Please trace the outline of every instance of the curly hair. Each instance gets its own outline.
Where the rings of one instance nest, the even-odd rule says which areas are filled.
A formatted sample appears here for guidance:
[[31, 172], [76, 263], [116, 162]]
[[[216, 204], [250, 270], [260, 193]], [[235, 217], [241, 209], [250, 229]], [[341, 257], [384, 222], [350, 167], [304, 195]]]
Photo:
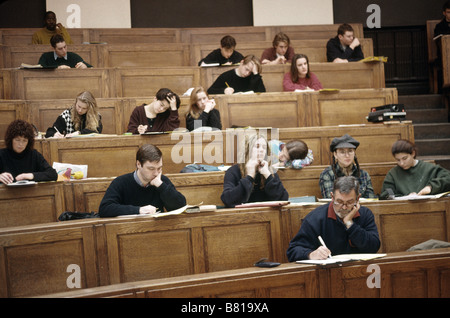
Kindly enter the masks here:
[[35, 137], [34, 130], [33, 126], [29, 123], [23, 120], [19, 119], [10, 123], [6, 131], [5, 136], [5, 140], [6, 148], [13, 151], [13, 139], [17, 137], [22, 137], [28, 140], [27, 147], [26, 145], [26, 150], [32, 150], [34, 146]]

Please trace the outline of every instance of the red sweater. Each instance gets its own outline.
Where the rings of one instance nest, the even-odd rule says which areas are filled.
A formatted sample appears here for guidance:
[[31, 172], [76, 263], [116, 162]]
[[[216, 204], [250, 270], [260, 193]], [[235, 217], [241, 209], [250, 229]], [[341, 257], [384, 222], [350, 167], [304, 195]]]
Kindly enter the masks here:
[[159, 132], [172, 131], [180, 127], [180, 121], [178, 115], [178, 110], [173, 111], [169, 109], [165, 112], [157, 115], [154, 120], [153, 125], [149, 125], [148, 118], [146, 117], [145, 108], [144, 109], [145, 104], [136, 107], [131, 114], [127, 130], [127, 132], [130, 132], [134, 134], [139, 134], [138, 129], [137, 129], [139, 125], [148, 125], [146, 132]]
[[322, 85], [315, 74], [311, 72], [310, 73], [310, 78], [299, 78], [298, 82], [294, 83], [292, 81], [290, 73], [286, 73], [284, 76], [283, 83], [283, 91], [293, 91], [297, 89], [302, 90], [306, 89], [306, 87], [308, 87], [317, 91], [323, 88]]

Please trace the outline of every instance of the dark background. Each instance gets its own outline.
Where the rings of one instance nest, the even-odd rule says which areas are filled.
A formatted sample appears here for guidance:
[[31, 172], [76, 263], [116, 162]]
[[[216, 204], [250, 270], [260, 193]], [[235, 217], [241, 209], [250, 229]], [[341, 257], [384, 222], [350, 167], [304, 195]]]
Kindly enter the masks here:
[[[161, 1], [153, 0], [130, 0], [132, 27], [173, 27], [178, 28], [228, 26], [253, 26], [252, 0], [165, 0]], [[445, 0], [358, 0], [333, 0], [334, 23], [353, 22], [365, 23], [370, 13], [366, 12], [367, 6], [372, 3], [378, 4], [381, 8], [381, 27], [413, 26], [424, 25], [426, 20], [438, 19], [442, 18], [441, 9]], [[42, 25], [42, 17], [46, 9], [46, 0], [0, 0], [0, 28], [19, 27], [38, 27]]]
[[[355, 23], [362, 23], [364, 27], [364, 37], [373, 39], [374, 51], [374, 56], [388, 56], [388, 61], [385, 65], [386, 87], [397, 87], [399, 94], [425, 94], [429, 92], [427, 47], [426, 34], [426, 20], [441, 20], [443, 0], [333, 0], [334, 23], [338, 24], [346, 22]], [[171, 28], [215, 27], [226, 26], [253, 26], [253, 19], [252, 0], [165, 0], [161, 1], [151, 0], [130, 0], [132, 27]], [[46, 7], [46, 0], [0, 0], [0, 28], [26, 28], [41, 27]], [[366, 12], [367, 6], [372, 3], [377, 3], [381, 9], [381, 29], [368, 29], [366, 23], [367, 18], [371, 13]]]

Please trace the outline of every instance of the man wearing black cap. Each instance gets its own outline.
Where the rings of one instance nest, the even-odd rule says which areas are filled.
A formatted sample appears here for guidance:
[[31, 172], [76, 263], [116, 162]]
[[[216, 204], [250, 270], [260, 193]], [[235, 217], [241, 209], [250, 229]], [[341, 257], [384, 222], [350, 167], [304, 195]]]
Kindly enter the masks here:
[[293, 261], [309, 259], [325, 259], [331, 255], [359, 253], [376, 253], [380, 246], [379, 236], [373, 213], [366, 207], [360, 206], [359, 201], [360, 196], [358, 192], [359, 185], [357, 179], [351, 176], [345, 176], [337, 179], [331, 196], [332, 201], [313, 210], [303, 220], [299, 231], [291, 241], [287, 250], [287, 256], [289, 261]]
[[358, 179], [360, 185], [359, 192], [363, 198], [376, 198], [373, 188], [370, 176], [367, 172], [361, 169], [357, 160], [355, 151], [360, 143], [349, 135], [345, 134], [344, 136], [334, 138], [330, 145], [330, 150], [332, 154], [332, 162], [330, 166], [324, 169], [319, 178], [319, 185], [323, 198], [331, 198], [331, 194], [333, 190], [333, 184], [336, 178], [343, 176], [353, 176]]

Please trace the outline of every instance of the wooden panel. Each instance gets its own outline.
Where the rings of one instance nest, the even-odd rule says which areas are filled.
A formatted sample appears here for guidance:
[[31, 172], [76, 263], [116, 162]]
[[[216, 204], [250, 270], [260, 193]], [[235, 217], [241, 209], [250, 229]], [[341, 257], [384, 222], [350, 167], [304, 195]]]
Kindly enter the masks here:
[[20, 100], [0, 100], [0, 139], [4, 139], [7, 128], [11, 122], [17, 119], [23, 119], [28, 121], [30, 120], [29, 115], [29, 110], [27, 106], [24, 101]]
[[62, 183], [53, 182], [49, 182], [22, 188], [13, 188], [2, 185], [0, 187], [0, 200], [1, 204], [0, 215], [0, 227], [6, 227], [31, 224], [36, 224], [57, 221], [57, 217], [65, 210], [64, 196], [62, 190]]
[[[276, 268], [262, 269], [253, 267], [244, 269], [223, 271], [198, 275], [191, 275], [165, 279], [158, 279], [132, 283], [125, 283], [63, 293], [54, 294], [44, 296], [49, 298], [112, 297], [147, 297], [213, 298], [218, 297], [236, 298], [240, 297], [259, 298], [291, 297], [352, 298], [425, 298], [448, 298], [449, 264], [450, 248], [424, 251], [392, 253], [382, 258], [373, 260], [347, 263], [341, 266], [317, 267], [292, 263], [284, 264]], [[372, 272], [367, 270], [370, 264], [379, 265], [381, 288], [368, 288], [367, 281]]]
[[450, 35], [446, 35], [441, 37], [441, 46], [442, 58], [443, 78], [443, 87], [449, 87], [450, 85]]
[[[107, 177], [116, 176], [135, 170], [134, 160], [137, 149], [145, 143], [151, 143], [159, 147], [163, 154], [164, 168], [164, 173], [178, 173], [186, 165], [193, 162], [217, 165], [235, 163], [238, 144], [242, 138], [237, 137], [249, 132], [245, 130], [232, 130], [201, 133], [176, 133], [160, 135], [132, 136], [79, 137], [66, 140], [45, 140], [40, 143], [47, 143], [49, 147], [49, 153], [42, 153], [48, 162], [65, 162], [75, 164], [89, 164], [88, 177]], [[359, 163], [392, 162], [392, 156], [390, 150], [391, 145], [400, 138], [411, 140], [413, 136], [411, 124], [371, 125], [356, 127], [339, 127], [335, 126], [273, 129], [267, 129], [268, 139], [276, 139], [286, 141], [297, 139], [304, 140], [312, 150], [314, 155], [313, 165], [330, 165], [330, 158], [329, 145], [333, 138], [348, 133], [361, 143], [357, 153]], [[371, 151], [375, 146], [379, 151], [375, 152]], [[101, 156], [102, 160], [98, 160]]]
[[175, 43], [180, 41], [180, 30], [175, 28], [94, 28], [89, 30], [90, 41], [99, 42], [104, 42], [110, 44], [122, 44], [153, 43]]
[[[40, 58], [43, 53], [48, 52], [52, 52], [53, 48], [49, 45], [38, 45], [31, 44], [23, 46], [6, 46], [4, 49], [4, 62], [6, 68], [15, 68], [20, 67], [21, 63], [32, 64], [30, 65], [38, 64]], [[98, 45], [83, 45], [68, 45], [67, 47], [69, 52], [74, 52], [81, 56], [86, 62], [94, 67], [99, 67], [99, 54], [97, 50]]]
[[372, 107], [398, 102], [397, 90], [393, 87], [383, 89], [367, 89], [341, 90], [335, 93], [315, 92], [295, 93], [297, 92], [268, 93], [252, 95], [215, 95], [217, 107], [220, 112], [223, 127], [226, 128], [239, 126], [244, 127], [250, 126], [255, 127], [306, 127], [363, 124], [369, 123], [366, 118]]
[[[326, 47], [328, 39], [302, 39], [300, 40], [291, 40], [290, 46], [294, 48], [294, 52], [298, 54], [303, 54], [307, 55], [310, 63], [315, 62], [327, 62]], [[264, 50], [273, 46], [272, 39], [269, 41], [257, 41], [253, 40], [248, 42], [243, 42], [238, 44], [236, 50], [244, 56], [252, 54], [260, 59]], [[208, 55], [212, 51], [219, 47], [217, 43], [201, 43], [192, 45], [192, 56], [191, 65], [193, 66], [197, 65], [200, 60]], [[364, 56], [373, 56], [373, 46], [372, 39], [360, 39]]]
[[104, 45], [99, 48], [99, 59], [102, 63], [100, 67], [151, 67], [182, 66], [190, 66], [190, 44], [172, 43], [166, 43], [164, 44], [139, 44], [130, 46], [129, 44], [117, 45]]
[[[241, 213], [237, 210], [228, 210], [227, 213], [207, 213], [200, 215], [188, 215], [158, 219], [140, 218], [124, 218], [124, 223], [112, 224], [106, 224], [106, 234], [111, 275], [110, 283], [116, 283], [139, 279], [139, 280], [157, 277], [168, 277], [226, 269], [246, 267], [255, 262], [262, 257], [268, 257], [280, 261], [285, 258], [284, 253], [281, 249], [280, 234], [279, 211], [275, 210], [264, 213]], [[148, 244], [148, 242], [158, 242], [158, 244]], [[180, 218], [186, 218], [184, 223]], [[126, 247], [133, 246], [133, 249]]]
[[[390, 298], [422, 298], [449, 297], [448, 288], [442, 284], [450, 279], [450, 260], [448, 256], [420, 259], [417, 255], [417, 259], [413, 259], [413, 253], [411, 257], [402, 259], [390, 258], [389, 257], [378, 260], [337, 268], [330, 269], [330, 276], [331, 284], [336, 287], [330, 289], [330, 297]], [[379, 267], [380, 281], [380, 288], [369, 288], [366, 283], [372, 271], [367, 270], [368, 265], [376, 262]]]
[[[32, 35], [41, 28], [2, 28], [0, 31], [0, 44], [12, 46], [25, 45], [30, 45], [32, 42]], [[87, 29], [75, 28], [66, 28], [74, 44], [82, 44], [84, 41], [85, 33]]]
[[155, 67], [151, 68], [139, 68], [117, 69], [115, 72], [115, 78], [116, 96], [126, 97], [147, 96], [155, 96], [157, 92], [160, 88], [167, 87], [176, 93], [181, 96], [188, 88], [200, 85], [199, 69], [196, 67], [164, 67], [158, 68]]
[[109, 90], [110, 86], [109, 79], [108, 70], [104, 69], [42, 69], [38, 70], [13, 70], [14, 84], [14, 88], [11, 94], [12, 98], [21, 99], [71, 99], [79, 93], [85, 90], [90, 90], [96, 98], [109, 97], [110, 93]]
[[[383, 247], [386, 252], [405, 250], [416, 244], [432, 239], [447, 241], [449, 232], [448, 225], [445, 219], [449, 217], [444, 204], [438, 205], [433, 202], [427, 202], [413, 204], [407, 208], [399, 206], [391, 207], [395, 213], [383, 213], [379, 218], [379, 229], [385, 237], [382, 238], [384, 245]], [[404, 224], [400, 230], [398, 224]], [[413, 218], [410, 213], [415, 213]], [[420, 218], [420, 222], [416, 221]]]
[[234, 37], [236, 41], [236, 50], [239, 51], [240, 42], [241, 43], [256, 41], [272, 41], [273, 39], [272, 35], [268, 33], [266, 27], [217, 27], [213, 28], [197, 28], [181, 29], [181, 41], [184, 43], [209, 43], [216, 44], [218, 49], [220, 46], [220, 41], [222, 37], [228, 34]]
[[[74, 105], [77, 94], [70, 99], [62, 99], [57, 100], [53, 99], [47, 100], [28, 100], [27, 103], [30, 109], [32, 121], [41, 132], [45, 132], [47, 128], [51, 127], [59, 115], [66, 109]], [[102, 134], [120, 134], [124, 133], [123, 127], [124, 123], [123, 113], [128, 107], [128, 101], [121, 99], [112, 99], [96, 98], [97, 105], [102, 118], [103, 129]]]
[[[350, 63], [310, 63], [310, 70], [317, 75], [324, 88], [348, 89], [385, 88], [384, 71], [384, 64], [380, 62], [368, 63], [356, 62]], [[283, 88], [282, 84], [284, 75], [289, 72], [289, 64], [283, 65], [263, 65], [261, 74], [267, 92], [282, 92]], [[205, 88], [209, 88], [220, 74], [235, 67], [226, 66], [228, 67], [219, 67], [201, 68], [202, 76], [202, 84]]]
[[39, 228], [35, 230], [31, 228], [18, 232], [4, 230], [0, 235], [0, 257], [1, 261], [0, 266], [0, 292], [3, 297], [25, 297], [33, 295], [39, 295], [70, 290], [67, 285], [67, 281], [70, 275], [67, 271], [69, 265], [74, 264], [80, 266], [80, 281], [82, 288], [97, 286], [96, 280], [98, 275], [96, 264], [93, 229], [88, 227], [70, 228], [63, 227], [44, 230]]

